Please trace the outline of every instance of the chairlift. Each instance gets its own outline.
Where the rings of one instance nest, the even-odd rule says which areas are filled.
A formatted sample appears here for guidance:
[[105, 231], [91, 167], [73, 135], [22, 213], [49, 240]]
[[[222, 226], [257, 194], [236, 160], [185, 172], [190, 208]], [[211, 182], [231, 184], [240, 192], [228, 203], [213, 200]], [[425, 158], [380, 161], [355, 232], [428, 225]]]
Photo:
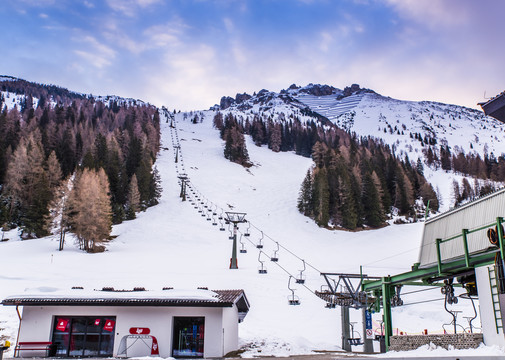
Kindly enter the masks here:
[[245, 232], [244, 235], [244, 236], [249, 237], [250, 235], [249, 228], [250, 230], [250, 222], [248, 222], [248, 227]]
[[264, 235], [262, 230], [261, 232], [261, 238], [259, 240], [258, 244], [256, 246], [257, 249], [261, 249], [263, 248], [263, 244], [262, 242]]
[[245, 248], [245, 244], [246, 243], [242, 242], [242, 235], [241, 233], [240, 240], [241, 247], [240, 249], [240, 253], [247, 253], [247, 249]]
[[[352, 338], [348, 338], [347, 340], [349, 345], [363, 345], [363, 341], [362, 341], [360, 333], [358, 331], [354, 331], [354, 324], [356, 324], [356, 322], [350, 322], [351, 330], [351, 334]], [[358, 337], [355, 337], [355, 333], [357, 333]]]
[[223, 212], [224, 212], [222, 208], [221, 211], [221, 212], [218, 218], [219, 220], [223, 220]]
[[234, 238], [233, 231], [230, 229], [229, 228], [230, 233], [229, 240], [233, 240]]
[[280, 243], [276, 242], [277, 246], [277, 248], [274, 252], [273, 256], [269, 259], [273, 262], [278, 262], [279, 258], [278, 258], [277, 254], [279, 250], [279, 244]]
[[217, 222], [215, 216], [213, 216], [212, 219], [213, 222], [212, 223], [213, 226], [217, 226]]
[[300, 270], [298, 278], [296, 278], [296, 283], [299, 284], [304, 284], [305, 282], [305, 275], [303, 274], [306, 269], [306, 265], [304, 260], [302, 258], [303, 266], [303, 270]]
[[261, 265], [258, 269], [259, 274], [267, 274], [267, 270], [265, 266], [264, 265], [264, 261], [261, 260], [261, 257], [262, 251], [260, 251], [258, 257], [258, 261], [259, 261]]
[[291, 294], [292, 295], [288, 296], [288, 304], [291, 305], [300, 305], [300, 302], [299, 297], [294, 294], [294, 289], [290, 287], [291, 278], [293, 278], [293, 276], [291, 274], [289, 277], [288, 284], [288, 288], [291, 292]]

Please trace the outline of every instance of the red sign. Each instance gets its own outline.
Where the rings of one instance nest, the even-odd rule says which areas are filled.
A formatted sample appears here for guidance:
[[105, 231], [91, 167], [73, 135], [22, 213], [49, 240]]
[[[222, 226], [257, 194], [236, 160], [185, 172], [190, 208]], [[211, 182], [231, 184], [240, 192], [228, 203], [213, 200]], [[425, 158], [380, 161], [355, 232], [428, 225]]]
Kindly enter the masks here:
[[98, 319], [95, 320], [94, 324], [95, 326], [99, 326], [101, 321], [102, 320], [98, 318]]
[[[158, 343], [156, 337], [152, 336], [152, 344], [151, 355], [159, 355], [159, 350]], [[148, 328], [147, 330], [149, 330]]]
[[67, 327], [69, 321], [67, 320], [69, 319], [58, 319], [58, 322], [56, 328], [57, 331], [65, 331]]
[[115, 322], [114, 320], [106, 320], [104, 327], [104, 330], [107, 331], [112, 332], [114, 330]]
[[150, 330], [149, 328], [137, 327], [133, 327], [129, 329], [130, 334], [137, 335], [141, 335], [141, 334], [145, 335], [150, 334]]

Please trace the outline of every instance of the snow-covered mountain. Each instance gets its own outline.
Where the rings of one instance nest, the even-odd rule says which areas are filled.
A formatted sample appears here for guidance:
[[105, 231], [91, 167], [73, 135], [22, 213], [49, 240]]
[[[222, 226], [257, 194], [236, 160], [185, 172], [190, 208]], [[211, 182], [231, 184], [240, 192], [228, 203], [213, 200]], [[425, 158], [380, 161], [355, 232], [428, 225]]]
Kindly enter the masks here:
[[[362, 264], [364, 273], [377, 276], [407, 271], [417, 259], [423, 223], [391, 226], [371, 232], [334, 232], [319, 227], [297, 212], [296, 199], [300, 184], [312, 160], [290, 153], [274, 153], [265, 147], [257, 147], [248, 137], [247, 142], [253, 166], [248, 169], [228, 161], [222, 156], [223, 144], [212, 125], [213, 111], [201, 112], [204, 121], [193, 124], [190, 116], [174, 115], [177, 129], [171, 128], [170, 119], [162, 119], [162, 150], [156, 163], [162, 177], [163, 193], [160, 204], [139, 214], [137, 219], [115, 226], [113, 232], [115, 239], [108, 244], [106, 253], [88, 254], [77, 249], [69, 235], [64, 251], [58, 252], [58, 235], [22, 242], [14, 229], [5, 235], [8, 241], [0, 242], [0, 260], [3, 269], [0, 278], [0, 298], [21, 293], [27, 289], [48, 293], [57, 289], [69, 289], [73, 286], [82, 286], [86, 289], [99, 289], [105, 286], [127, 289], [139, 286], [154, 290], [169, 286], [179, 289], [193, 289], [201, 285], [216, 289], [244, 288], [252, 308], [239, 329], [240, 343], [246, 352], [243, 356], [304, 354], [316, 350], [338, 350], [341, 342], [339, 309], [327, 309], [324, 302], [312, 293], [326, 284], [318, 272], [358, 273]], [[429, 291], [404, 296], [405, 306], [393, 309], [394, 328], [410, 333], [443, 332], [442, 324], [451, 322], [452, 317], [443, 310], [443, 296], [436, 287]], [[249, 237], [239, 237], [248, 252], [239, 254], [237, 271], [228, 269], [231, 252], [228, 226], [222, 231], [200, 211], [210, 209], [218, 214], [231, 210], [245, 213], [252, 226], [240, 225], [240, 234], [250, 233]], [[0, 333], [15, 340], [18, 322], [15, 308], [0, 306]], [[297, 275], [303, 268], [302, 258], [306, 262], [305, 285], [291, 286], [302, 303], [298, 306], [288, 306], [288, 297], [292, 295], [288, 287], [289, 274]], [[190, 200], [181, 202], [178, 175], [187, 173], [191, 185]], [[461, 311], [461, 319], [474, 313], [469, 301], [460, 301], [454, 308]], [[361, 311], [351, 310], [351, 321], [360, 322]], [[275, 263], [268, 260], [277, 248], [277, 242], [281, 247], [277, 254], [279, 261]], [[373, 314], [374, 326], [379, 328], [380, 314]], [[261, 263], [269, 270], [267, 274], [257, 273]], [[195, 193], [207, 207], [196, 206]], [[439, 299], [414, 306], [407, 304], [432, 299]], [[261, 252], [254, 246], [261, 240], [264, 246]], [[174, 146], [180, 146], [176, 163]], [[355, 330], [362, 333], [359, 322]]]
[[505, 153], [505, 124], [485, 115], [482, 111], [460, 106], [428, 101], [405, 101], [383, 96], [369, 89], [361, 89], [357, 83], [342, 90], [326, 85], [310, 84], [304, 87], [293, 85], [279, 93], [263, 90], [254, 95], [238, 94], [235, 98], [223, 97], [219, 106], [220, 111], [235, 111], [242, 114], [263, 113], [272, 116], [274, 120], [282, 113], [284, 118], [290, 114], [307, 114], [316, 113], [339, 127], [351, 132], [355, 132], [358, 136], [371, 136], [381, 139], [395, 149], [397, 155], [408, 155], [411, 161], [423, 156], [423, 151], [428, 145], [449, 146], [451, 151], [478, 154], [493, 153], [497, 157]]
[[[28, 87], [33, 88], [37, 88], [38, 92], [44, 95], [49, 95], [50, 99], [48, 99], [53, 107], [57, 104], [58, 99], [55, 98], [53, 92], [62, 93], [72, 98], [92, 98], [96, 101], [100, 101], [109, 106], [128, 106], [145, 104], [143, 100], [123, 97], [112, 95], [108, 95], [104, 96], [100, 95], [86, 94], [69, 90], [52, 85], [46, 85], [29, 82], [25, 80], [10, 76], [0, 75], [0, 111], [7, 107], [8, 111], [16, 106], [18, 110], [23, 108], [24, 102], [26, 98], [25, 94]], [[32, 105], [35, 109], [38, 105], [39, 97], [32, 97]]]
[[[219, 105], [215, 105], [212, 109], [226, 113], [230, 112], [238, 117], [246, 120], [258, 115], [265, 119], [282, 122], [297, 118], [303, 123], [315, 121], [327, 126], [331, 123], [360, 137], [373, 137], [379, 139], [390, 147], [398, 157], [416, 163], [419, 159], [424, 165], [424, 175], [437, 191], [442, 211], [454, 206], [453, 180], [461, 184], [465, 176], [472, 185], [476, 180], [470, 175], [448, 170], [443, 170], [439, 163], [430, 163], [427, 158], [428, 150], [441, 159], [441, 148], [447, 149], [452, 156], [461, 155], [495, 159], [505, 154], [505, 124], [487, 116], [481, 111], [460, 106], [427, 101], [420, 102], [399, 100], [383, 96], [369, 89], [362, 89], [357, 83], [342, 90], [327, 85], [311, 84], [304, 87], [293, 85], [279, 93], [263, 90], [253, 94], [237, 94], [235, 98], [222, 97]], [[493, 181], [478, 179], [479, 186], [488, 185], [495, 188], [503, 186], [503, 179], [494, 179]]]

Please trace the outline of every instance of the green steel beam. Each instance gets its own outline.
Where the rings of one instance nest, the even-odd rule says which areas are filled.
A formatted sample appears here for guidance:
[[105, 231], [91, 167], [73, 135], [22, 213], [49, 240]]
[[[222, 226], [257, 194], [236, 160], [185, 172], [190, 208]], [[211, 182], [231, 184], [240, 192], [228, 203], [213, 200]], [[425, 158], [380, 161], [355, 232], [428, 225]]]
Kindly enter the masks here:
[[470, 268], [470, 258], [468, 250], [468, 244], [467, 239], [468, 229], [463, 229], [462, 232], [463, 243], [464, 247], [465, 257], [465, 263], [466, 267]]
[[442, 239], [439, 239], [439, 238], [435, 240], [437, 253], [437, 261], [438, 271], [439, 275], [442, 274], [442, 264], [441, 257], [440, 244], [442, 241]]
[[499, 244], [501, 255], [502, 260], [505, 260], [505, 249], [503, 235], [502, 227], [501, 225], [503, 221], [503, 218], [501, 217], [497, 217], [496, 221], [497, 225], [497, 229]]
[[383, 315], [384, 329], [386, 353], [389, 349], [390, 343], [390, 338], [393, 334], [392, 327], [391, 304], [391, 291], [390, 276], [386, 277], [382, 277], [381, 281], [382, 293], [382, 297]]
[[[441, 274], [449, 275], [456, 274], [463, 271], [471, 269], [478, 265], [486, 265], [494, 263], [495, 257], [497, 250], [491, 251], [478, 255], [470, 256], [469, 262], [471, 267], [467, 267], [465, 258], [444, 263], [444, 273]], [[409, 282], [430, 280], [428, 279], [440, 276], [438, 264], [428, 268], [420, 269], [407, 272], [389, 277], [391, 285], [398, 284], [405, 284]], [[365, 280], [362, 287], [363, 291], [369, 291], [382, 288], [382, 280], [368, 281]]]
[[[362, 280], [362, 291], [372, 292], [377, 301], [373, 306], [376, 311], [380, 311], [381, 304], [383, 309], [383, 317], [385, 333], [385, 339], [386, 351], [388, 351], [392, 334], [391, 299], [393, 286], [399, 284], [403, 285], [432, 286], [442, 286], [434, 282], [441, 280], [441, 277], [452, 277], [479, 266], [493, 264], [495, 261], [496, 253], [500, 252], [502, 260], [505, 260], [505, 243], [503, 230], [501, 225], [504, 219], [498, 216], [495, 223], [474, 229], [470, 230], [463, 228], [461, 234], [444, 240], [439, 238], [435, 240], [437, 255], [437, 264], [428, 268], [420, 269], [418, 263], [414, 264], [411, 271], [392, 276], [382, 277], [381, 280]], [[488, 250], [479, 254], [471, 255], [468, 250], [468, 234], [486, 229], [496, 224], [498, 239], [499, 240], [498, 249]], [[440, 244], [446, 242], [454, 240], [461, 236], [464, 248], [464, 257], [450, 260], [442, 261]], [[453, 286], [462, 286], [460, 283]]]

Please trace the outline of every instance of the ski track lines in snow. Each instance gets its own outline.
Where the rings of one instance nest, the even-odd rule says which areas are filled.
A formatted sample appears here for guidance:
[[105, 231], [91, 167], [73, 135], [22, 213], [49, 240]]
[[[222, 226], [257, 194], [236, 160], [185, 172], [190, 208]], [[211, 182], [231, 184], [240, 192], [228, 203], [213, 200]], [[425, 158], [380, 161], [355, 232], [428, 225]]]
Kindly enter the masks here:
[[[58, 236], [19, 242], [13, 232], [6, 235], [12, 239], [0, 244], [0, 261], [2, 265], [0, 298], [21, 293], [27, 288], [53, 287], [67, 289], [75, 285], [96, 290], [108, 285], [119, 289], [143, 286], [147, 289], [159, 289], [165, 286], [177, 288], [194, 288], [205, 285], [211, 289], [244, 289], [251, 304], [250, 312], [240, 327], [240, 344], [253, 344], [260, 347], [262, 355], [274, 354], [283, 355], [307, 353], [314, 349], [335, 350], [340, 346], [340, 310], [324, 309], [325, 303], [302, 286], [295, 284], [296, 294], [301, 300], [301, 306], [289, 306], [286, 299], [292, 293], [287, 289], [288, 275], [265, 257], [268, 274], [258, 274], [258, 250], [245, 240], [248, 254], [239, 254], [237, 270], [228, 270], [231, 253], [231, 243], [228, 231], [221, 232], [194, 209], [190, 201], [181, 202], [169, 126], [162, 119], [162, 146], [169, 150], [162, 150], [156, 164], [162, 179], [163, 194], [159, 205], [138, 214], [138, 218], [113, 227], [113, 234], [118, 236], [108, 246], [108, 251], [100, 254], [86, 254], [77, 249], [68, 235], [65, 251], [57, 252]], [[248, 171], [239, 165], [231, 163], [222, 156], [223, 143], [212, 125], [213, 112], [206, 112], [206, 119], [200, 125], [182, 120], [182, 114], [177, 115], [180, 143], [186, 171], [193, 186], [210, 201], [226, 209], [230, 203], [235, 211], [246, 212], [248, 220], [266, 234], [320, 270], [328, 272], [359, 272], [359, 265], [364, 265], [364, 272], [370, 275], [385, 275], [407, 271], [417, 258], [422, 229], [422, 223], [399, 226], [390, 226], [380, 230], [359, 232], [330, 231], [320, 228], [297, 212], [296, 203], [299, 187], [312, 160], [289, 153], [274, 153], [265, 147], [257, 147], [247, 138], [247, 145], [251, 160], [255, 165]], [[405, 331], [421, 333], [422, 329], [440, 330], [443, 321], [450, 322], [450, 316], [443, 311], [443, 302], [393, 309], [394, 325]], [[14, 307], [2, 307], [0, 328], [5, 328], [3, 333], [15, 340], [18, 322]], [[302, 262], [282, 249], [278, 253], [280, 265], [295, 275], [303, 267]], [[307, 288], [317, 291], [324, 281], [318, 273], [307, 266]], [[264, 237], [264, 251], [270, 257], [276, 247], [274, 242]], [[251, 226], [250, 241], [257, 242], [262, 234]], [[433, 291], [426, 291], [414, 300], [434, 298]], [[351, 311], [351, 321], [360, 321], [360, 311]], [[461, 301], [459, 306], [468, 313], [470, 306]], [[246, 356], [257, 354], [257, 350], [251, 349]], [[246, 224], [240, 226], [240, 231], [245, 232]], [[373, 319], [380, 320], [380, 314], [375, 314]]]

